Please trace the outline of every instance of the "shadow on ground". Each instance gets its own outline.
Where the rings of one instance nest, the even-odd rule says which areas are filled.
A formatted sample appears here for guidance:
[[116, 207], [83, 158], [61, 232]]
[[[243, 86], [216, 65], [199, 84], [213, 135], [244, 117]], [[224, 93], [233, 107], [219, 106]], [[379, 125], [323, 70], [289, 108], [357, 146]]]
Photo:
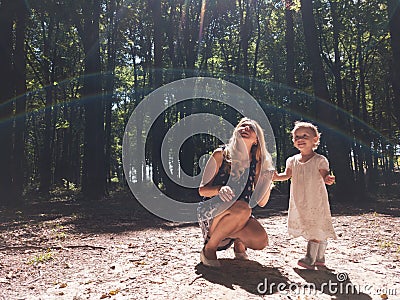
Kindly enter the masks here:
[[255, 261], [250, 260], [244, 261], [229, 259], [219, 259], [221, 266], [220, 268], [209, 268], [200, 263], [196, 267], [196, 274], [200, 275], [196, 280], [202, 278], [212, 283], [219, 284], [233, 290], [238, 286], [250, 293], [257, 295], [270, 295], [278, 292], [277, 287], [280, 285], [289, 286], [288, 279], [276, 268], [267, 267]]
[[317, 291], [329, 295], [333, 297], [337, 300], [345, 300], [349, 299], [354, 300], [368, 300], [373, 299], [368, 295], [361, 291], [362, 287], [354, 285], [349, 278], [347, 273], [337, 273], [331, 272], [334, 270], [311, 270], [294, 268], [294, 271], [308, 283], [304, 288], [304, 292]]
[[[172, 230], [180, 227], [197, 226], [197, 223], [184, 223], [180, 224], [167, 221], [160, 218], [147, 211], [133, 196], [129, 191], [121, 191], [96, 202], [80, 200], [74, 195], [60, 196], [40, 200], [30, 197], [22, 207], [12, 209], [0, 207], [0, 217], [2, 221], [0, 225], [0, 232], [28, 225], [38, 225], [48, 221], [55, 221], [61, 226], [72, 226], [76, 232], [85, 233], [120, 233], [128, 231], [139, 231], [148, 228], [158, 228], [168, 230]], [[375, 212], [395, 216], [400, 216], [400, 198], [389, 197], [376, 199], [373, 203], [365, 203], [359, 206], [337, 203], [331, 203], [333, 216], [338, 215], [361, 215], [366, 213]], [[270, 200], [264, 208], [256, 207], [252, 213], [258, 218], [266, 218], [278, 215], [285, 216], [287, 212], [288, 196], [277, 192], [273, 192]]]

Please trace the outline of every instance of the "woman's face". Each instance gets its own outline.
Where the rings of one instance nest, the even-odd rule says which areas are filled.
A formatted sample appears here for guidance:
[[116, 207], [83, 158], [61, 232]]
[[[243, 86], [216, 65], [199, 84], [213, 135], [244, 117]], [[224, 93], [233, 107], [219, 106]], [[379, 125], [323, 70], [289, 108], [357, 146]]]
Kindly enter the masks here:
[[257, 141], [257, 135], [255, 131], [255, 126], [252, 122], [248, 121], [245, 121], [237, 127], [237, 131], [243, 139], [245, 143], [255, 144]]

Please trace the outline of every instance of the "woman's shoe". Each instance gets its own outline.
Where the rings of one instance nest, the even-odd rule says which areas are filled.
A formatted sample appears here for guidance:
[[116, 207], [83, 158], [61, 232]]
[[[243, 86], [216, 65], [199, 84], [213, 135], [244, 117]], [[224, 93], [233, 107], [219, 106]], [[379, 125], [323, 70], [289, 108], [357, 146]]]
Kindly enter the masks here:
[[238, 239], [235, 240], [234, 249], [235, 259], [242, 260], [249, 260], [248, 256], [246, 252], [247, 248], [244, 244], [243, 242]]
[[200, 254], [200, 260], [203, 264], [204, 265], [208, 267], [220, 267], [221, 265], [218, 259], [209, 259], [205, 256], [204, 252], [204, 248], [203, 248]]
[[235, 256], [235, 259], [240, 260], [249, 260], [249, 258], [246, 252], [234, 252]]

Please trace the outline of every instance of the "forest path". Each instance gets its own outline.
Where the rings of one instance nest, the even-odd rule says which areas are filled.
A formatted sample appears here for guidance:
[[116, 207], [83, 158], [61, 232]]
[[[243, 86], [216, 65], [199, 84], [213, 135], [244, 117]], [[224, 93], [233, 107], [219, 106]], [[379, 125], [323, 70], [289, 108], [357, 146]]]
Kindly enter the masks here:
[[360, 209], [349, 206], [332, 205], [333, 221], [339, 239], [329, 242], [326, 255], [328, 270], [304, 270], [296, 265], [297, 260], [303, 256], [306, 244], [303, 239], [289, 239], [286, 226], [287, 214], [285, 207], [287, 196], [274, 194], [265, 208], [254, 210], [255, 214], [269, 234], [270, 246], [261, 251], [248, 251], [250, 261], [233, 260], [233, 249], [218, 253], [223, 267], [219, 269], [206, 268], [199, 261], [199, 252], [202, 246], [201, 232], [197, 224], [178, 224], [164, 221], [148, 213], [128, 194], [121, 194], [97, 203], [85, 205], [67, 198], [55, 198], [50, 202], [36, 203], [17, 210], [0, 210], [0, 299], [233, 299], [386, 299], [400, 299], [400, 200], [391, 198], [377, 201], [374, 205]]

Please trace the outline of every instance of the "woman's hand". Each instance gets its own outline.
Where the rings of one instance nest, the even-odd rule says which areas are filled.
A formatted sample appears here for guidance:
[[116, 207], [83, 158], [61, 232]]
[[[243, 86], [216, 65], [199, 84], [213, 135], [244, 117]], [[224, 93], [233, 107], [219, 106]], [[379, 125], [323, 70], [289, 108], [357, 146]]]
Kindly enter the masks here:
[[227, 186], [222, 186], [219, 190], [218, 195], [221, 199], [222, 201], [227, 202], [231, 201], [235, 196], [235, 195], [231, 187]]

